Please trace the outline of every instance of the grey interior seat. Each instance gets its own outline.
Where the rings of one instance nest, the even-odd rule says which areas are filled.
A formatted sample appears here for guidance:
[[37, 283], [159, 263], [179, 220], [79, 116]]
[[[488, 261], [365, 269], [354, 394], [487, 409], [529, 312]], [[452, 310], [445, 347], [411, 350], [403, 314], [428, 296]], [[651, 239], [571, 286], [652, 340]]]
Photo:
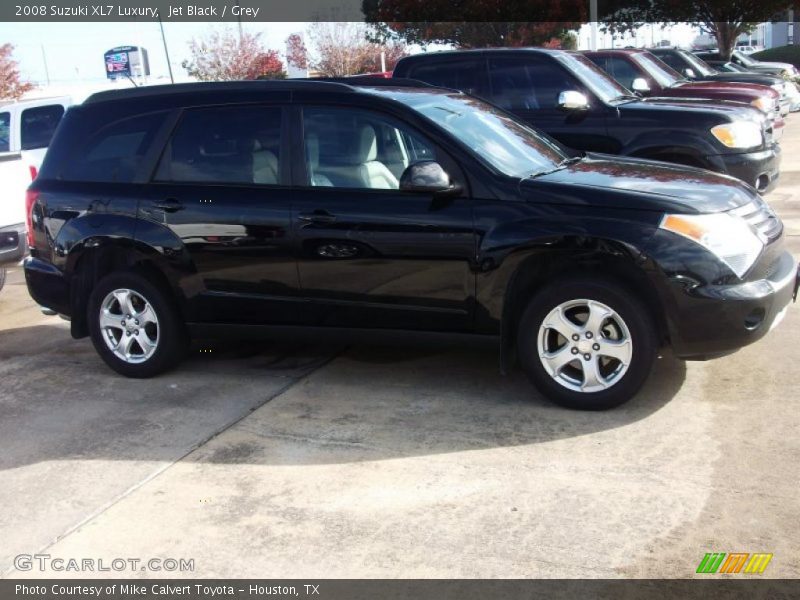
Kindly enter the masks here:
[[377, 158], [377, 140], [374, 128], [370, 125], [365, 124], [360, 127], [358, 134], [357, 159], [357, 175], [364, 187], [375, 189], [399, 189], [399, 182], [395, 175], [381, 162]]
[[333, 187], [333, 183], [326, 175], [319, 173], [319, 139], [316, 133], [309, 133], [305, 139], [307, 158], [307, 162], [311, 184], [312, 186]]
[[253, 144], [252, 159], [253, 183], [262, 184], [277, 184], [280, 182], [279, 173], [279, 164], [276, 155], [272, 152], [262, 147], [260, 143], [256, 140]]

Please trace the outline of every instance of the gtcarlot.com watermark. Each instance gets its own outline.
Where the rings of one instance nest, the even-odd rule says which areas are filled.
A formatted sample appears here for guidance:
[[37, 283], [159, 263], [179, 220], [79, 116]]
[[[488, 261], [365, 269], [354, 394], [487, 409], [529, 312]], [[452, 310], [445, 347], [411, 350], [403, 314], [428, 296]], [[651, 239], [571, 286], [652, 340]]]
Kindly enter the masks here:
[[54, 557], [48, 554], [21, 554], [14, 557], [14, 567], [20, 571], [87, 572], [139, 572], [143, 571], [158, 572], [193, 572], [195, 568], [194, 559], [176, 558], [149, 558], [145, 559], [128, 557], [124, 558], [68, 558]]

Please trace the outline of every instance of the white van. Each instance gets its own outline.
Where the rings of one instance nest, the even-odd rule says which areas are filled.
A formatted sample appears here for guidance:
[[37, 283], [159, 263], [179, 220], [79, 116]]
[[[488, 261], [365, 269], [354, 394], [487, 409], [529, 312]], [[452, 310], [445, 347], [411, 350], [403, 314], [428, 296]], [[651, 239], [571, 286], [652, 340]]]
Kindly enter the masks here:
[[[51, 139], [66, 110], [74, 102], [70, 96], [55, 97], [0, 104], [0, 270], [5, 265], [19, 261], [26, 251], [25, 192], [39, 168]], [[0, 288], [4, 279], [4, 273], [0, 273]]]

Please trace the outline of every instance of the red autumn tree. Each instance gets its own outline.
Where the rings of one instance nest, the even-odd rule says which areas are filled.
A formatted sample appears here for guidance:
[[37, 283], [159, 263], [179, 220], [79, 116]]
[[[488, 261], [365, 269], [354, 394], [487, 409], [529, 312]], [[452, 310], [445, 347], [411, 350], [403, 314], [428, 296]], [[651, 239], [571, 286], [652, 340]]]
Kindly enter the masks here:
[[588, 20], [588, 0], [427, 0], [422, 3], [417, 0], [363, 0], [362, 9], [368, 22], [374, 23], [382, 38], [400, 38], [411, 44], [445, 43], [462, 48], [472, 48], [502, 46], [535, 46], [561, 38], [565, 32], [579, 27], [582, 22]]
[[34, 85], [29, 82], [21, 80], [18, 63], [12, 58], [14, 46], [8, 43], [0, 45], [0, 100], [18, 100], [27, 92], [33, 89]]
[[304, 70], [308, 68], [308, 53], [302, 36], [296, 33], [291, 35], [286, 39], [287, 51], [286, 58], [288, 64], [297, 69]]
[[282, 62], [276, 50], [269, 50], [256, 56], [251, 64], [245, 79], [284, 79], [287, 75]]
[[182, 65], [190, 75], [201, 81], [218, 81], [252, 79], [264, 76], [279, 77], [286, 75], [276, 51], [266, 49], [260, 39], [261, 33], [255, 34], [244, 32], [240, 35], [229, 28], [221, 30], [213, 30], [201, 38], [193, 38], [189, 44], [191, 58], [183, 61]]

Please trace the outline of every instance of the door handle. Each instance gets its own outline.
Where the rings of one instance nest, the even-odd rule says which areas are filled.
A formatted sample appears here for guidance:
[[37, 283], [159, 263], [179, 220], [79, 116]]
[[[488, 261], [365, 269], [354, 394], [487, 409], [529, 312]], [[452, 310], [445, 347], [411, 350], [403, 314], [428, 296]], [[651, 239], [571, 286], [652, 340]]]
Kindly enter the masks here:
[[308, 223], [317, 223], [319, 224], [332, 223], [336, 221], [336, 216], [332, 215], [326, 211], [322, 210], [317, 210], [311, 213], [302, 213], [298, 214], [298, 220]]
[[170, 213], [178, 211], [184, 208], [183, 204], [175, 198], [167, 198], [161, 201], [155, 201], [153, 204], [154, 208], [160, 209], [166, 212]]

